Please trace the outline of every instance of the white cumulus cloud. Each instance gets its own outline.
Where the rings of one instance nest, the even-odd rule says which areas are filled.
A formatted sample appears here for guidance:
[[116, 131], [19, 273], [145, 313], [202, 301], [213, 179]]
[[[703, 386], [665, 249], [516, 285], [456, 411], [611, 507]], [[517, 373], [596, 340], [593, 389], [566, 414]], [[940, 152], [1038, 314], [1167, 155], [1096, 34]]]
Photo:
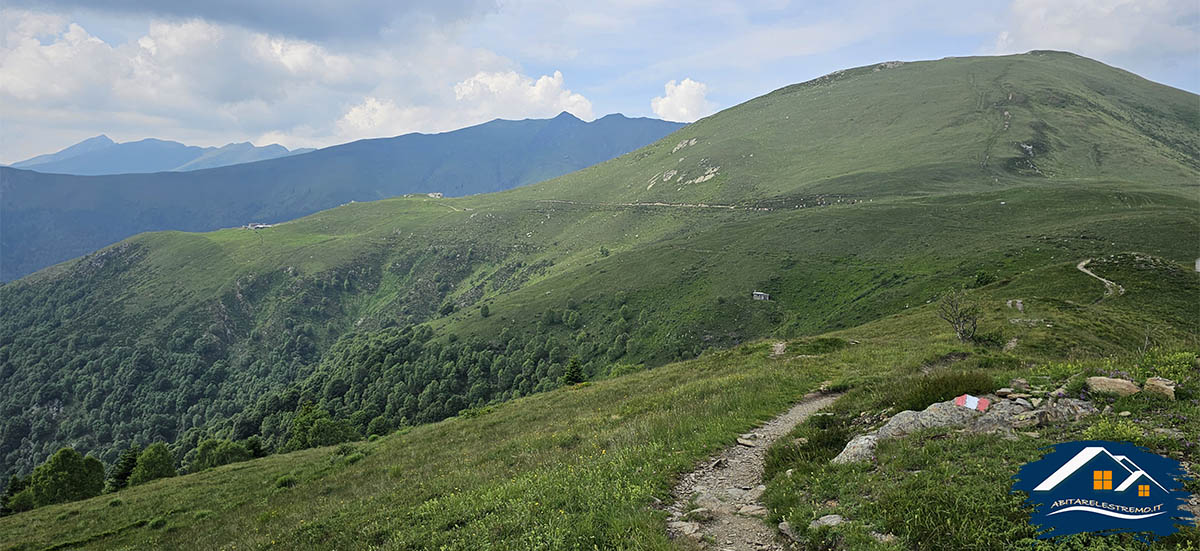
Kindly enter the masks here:
[[707, 86], [703, 83], [695, 81], [686, 77], [681, 83], [673, 80], [666, 83], [664, 96], [655, 97], [651, 99], [651, 108], [658, 117], [665, 120], [681, 122], [692, 122], [711, 113], [715, 110], [715, 104], [707, 99]]
[[481, 72], [453, 86], [455, 96], [461, 107], [472, 113], [498, 118], [542, 117], [553, 116], [565, 111], [585, 120], [590, 120], [594, 118], [591, 102], [581, 94], [575, 93], [565, 87], [563, 74], [556, 70], [553, 75], [544, 75], [536, 79], [512, 71], [502, 72]]

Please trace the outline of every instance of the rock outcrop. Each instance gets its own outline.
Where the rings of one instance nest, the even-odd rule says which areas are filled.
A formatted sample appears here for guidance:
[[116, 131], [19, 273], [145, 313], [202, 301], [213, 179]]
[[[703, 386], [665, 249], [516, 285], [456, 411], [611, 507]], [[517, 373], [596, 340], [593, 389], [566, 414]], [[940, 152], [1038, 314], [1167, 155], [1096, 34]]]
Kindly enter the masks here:
[[874, 460], [876, 446], [881, 441], [901, 437], [925, 429], [943, 427], [963, 427], [970, 432], [999, 434], [1007, 438], [1017, 438], [1016, 430], [1078, 420], [1099, 412], [1089, 401], [1055, 397], [1039, 402], [1040, 406], [1035, 407], [1032, 402], [1022, 397], [1007, 399], [990, 396], [992, 404], [984, 413], [957, 405], [952, 401], [934, 403], [921, 412], [908, 410], [898, 413], [877, 430], [854, 437], [831, 462], [841, 464]]
[[1134, 394], [1141, 390], [1135, 382], [1124, 379], [1114, 378], [1099, 376], [1094, 376], [1086, 378], [1086, 386], [1090, 392], [1105, 393], [1115, 394], [1121, 396], [1126, 396]]

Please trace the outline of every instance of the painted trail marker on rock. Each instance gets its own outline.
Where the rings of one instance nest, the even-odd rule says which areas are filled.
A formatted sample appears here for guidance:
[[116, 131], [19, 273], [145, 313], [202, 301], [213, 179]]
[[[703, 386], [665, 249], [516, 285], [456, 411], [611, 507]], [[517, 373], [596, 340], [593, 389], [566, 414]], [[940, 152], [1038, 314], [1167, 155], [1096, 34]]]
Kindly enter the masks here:
[[967, 394], [958, 396], [954, 399], [954, 403], [959, 406], [965, 407], [970, 409], [974, 409], [981, 412], [986, 411], [990, 404], [990, 400], [984, 398], [980, 398]]

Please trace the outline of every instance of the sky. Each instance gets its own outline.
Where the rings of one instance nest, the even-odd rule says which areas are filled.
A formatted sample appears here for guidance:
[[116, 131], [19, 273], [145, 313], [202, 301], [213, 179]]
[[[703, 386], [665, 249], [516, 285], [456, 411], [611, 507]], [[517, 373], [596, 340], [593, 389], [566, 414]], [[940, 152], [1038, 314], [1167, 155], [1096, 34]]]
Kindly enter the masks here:
[[495, 119], [545, 118], [566, 111], [588, 121], [612, 112], [689, 122], [778, 88], [842, 69], [885, 61], [1018, 53], [1039, 49], [1068, 50], [1191, 92], [1200, 91], [1200, 3], [1196, 0], [994, 0], [859, 2], [800, 2], [784, 0], [701, 1], [447, 0], [206, 0], [5, 0], [0, 9], [0, 164], [58, 150], [99, 133], [121, 142], [153, 137], [209, 147], [244, 141], [290, 147], [321, 147], [363, 138], [450, 130]]

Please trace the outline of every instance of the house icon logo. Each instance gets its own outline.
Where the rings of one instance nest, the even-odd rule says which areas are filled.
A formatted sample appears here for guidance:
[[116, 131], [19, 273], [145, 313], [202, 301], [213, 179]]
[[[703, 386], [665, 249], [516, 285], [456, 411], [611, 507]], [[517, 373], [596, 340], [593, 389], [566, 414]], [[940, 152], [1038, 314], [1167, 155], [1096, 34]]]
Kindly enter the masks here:
[[1179, 462], [1153, 453], [1128, 443], [1101, 441], [1081, 441], [1058, 444], [1040, 460], [1024, 465], [1014, 478], [1013, 491], [1027, 492], [1026, 504], [1034, 507], [1030, 522], [1044, 529], [1039, 538], [1050, 538], [1086, 532], [1115, 532], [1148, 533], [1155, 537], [1167, 536], [1179, 530], [1179, 525], [1195, 523], [1190, 513], [1182, 508], [1189, 495], [1181, 486], [1185, 472]]

